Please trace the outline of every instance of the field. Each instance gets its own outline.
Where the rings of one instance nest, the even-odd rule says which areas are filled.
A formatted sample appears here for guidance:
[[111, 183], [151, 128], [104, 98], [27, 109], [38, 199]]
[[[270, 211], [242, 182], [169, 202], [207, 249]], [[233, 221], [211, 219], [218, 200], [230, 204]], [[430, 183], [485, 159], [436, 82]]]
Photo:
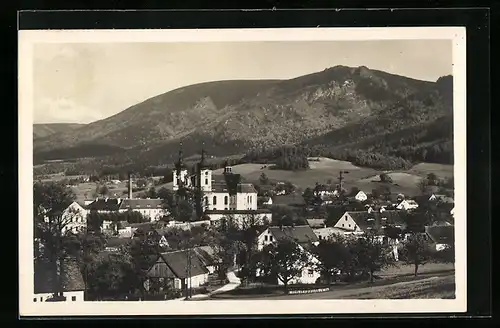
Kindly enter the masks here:
[[259, 295], [231, 295], [235, 293], [229, 293], [217, 295], [216, 299], [263, 299], [284, 300], [343, 299], [451, 299], [455, 298], [455, 277], [453, 264], [442, 264], [436, 263], [422, 266], [417, 277], [412, 274], [414, 267], [407, 265], [403, 265], [385, 270], [376, 274], [378, 278], [372, 283], [367, 281], [352, 284], [332, 286], [330, 291], [309, 294], [287, 295], [277, 291]]
[[[274, 181], [288, 181], [297, 186], [300, 191], [308, 187], [313, 187], [317, 183], [325, 183], [329, 180], [336, 183], [340, 171], [349, 171], [344, 176], [344, 187], [348, 190], [353, 187], [356, 187], [363, 191], [368, 192], [380, 186], [379, 177], [378, 175], [385, 172], [369, 168], [355, 166], [349, 162], [320, 157], [318, 161], [310, 161], [310, 169], [305, 171], [296, 171], [274, 170], [259, 164], [243, 164], [232, 166], [233, 173], [241, 174], [244, 180], [253, 183], [258, 182], [262, 173], [266, 174], [268, 178]], [[441, 178], [453, 176], [453, 166], [427, 163], [420, 163], [406, 171], [385, 171], [394, 181], [390, 186], [393, 193], [402, 193], [412, 196], [420, 193], [417, 184], [421, 178], [426, 177], [428, 173], [434, 173]], [[79, 199], [84, 199], [86, 193], [88, 198], [95, 189], [95, 183], [83, 183], [74, 189]], [[111, 195], [121, 196], [128, 187], [123, 183], [111, 186]], [[61, 174], [51, 176], [51, 180], [59, 180], [66, 177]], [[222, 175], [223, 169], [213, 170], [213, 175]], [[171, 188], [173, 183], [166, 184], [157, 186], [157, 190], [162, 187]]]

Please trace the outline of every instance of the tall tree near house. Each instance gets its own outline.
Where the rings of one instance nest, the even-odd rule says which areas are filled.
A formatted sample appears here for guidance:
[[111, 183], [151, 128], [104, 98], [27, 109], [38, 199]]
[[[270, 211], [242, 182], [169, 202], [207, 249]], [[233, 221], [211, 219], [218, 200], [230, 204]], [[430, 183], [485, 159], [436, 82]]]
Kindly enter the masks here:
[[302, 195], [303, 198], [307, 206], [312, 204], [315, 197], [314, 193], [312, 189], [308, 187], [308, 188], [305, 189]]
[[427, 181], [428, 185], [432, 186], [436, 186], [438, 183], [439, 179], [435, 173], [429, 173], [427, 176]]
[[71, 238], [67, 243], [71, 249], [71, 253], [75, 255], [78, 262], [81, 271], [85, 286], [85, 291], [87, 291], [89, 286], [89, 277], [91, 272], [96, 264], [96, 259], [100, 251], [104, 250], [105, 240], [102, 234], [87, 233], [89, 234], [80, 234], [71, 236]]
[[239, 265], [241, 266], [241, 270], [240, 275], [244, 282], [248, 283], [250, 279], [254, 278], [255, 274], [255, 267], [254, 258], [257, 251], [257, 245], [258, 229], [261, 223], [257, 215], [253, 214], [249, 214], [244, 217], [242, 224], [241, 236], [242, 248], [239, 255]]
[[369, 234], [357, 239], [354, 243], [354, 253], [356, 256], [356, 262], [359, 270], [368, 273], [370, 278], [370, 282], [374, 282], [374, 272], [378, 271], [392, 264], [393, 264], [391, 252], [391, 249], [380, 241], [374, 236]]
[[267, 245], [262, 251], [260, 255], [260, 260], [257, 267], [263, 272], [276, 277], [283, 283], [285, 292], [288, 293], [288, 286], [290, 281], [300, 275], [305, 266], [309, 265], [309, 257], [296, 243], [288, 239], [280, 239], [275, 243]]
[[54, 297], [63, 297], [63, 293], [62, 276], [64, 275], [62, 262], [70, 254], [71, 250], [68, 246], [68, 240], [70, 237], [67, 232], [67, 228], [72, 219], [72, 215], [63, 215], [66, 208], [77, 198], [70, 188], [66, 188], [64, 185], [52, 182], [48, 183], [40, 183], [38, 182], [33, 185], [34, 224], [35, 228], [34, 236], [43, 246], [43, 257], [52, 265], [53, 279], [56, 289]]
[[146, 292], [143, 285], [146, 278], [146, 272], [151, 267], [153, 259], [156, 259], [156, 256], [163, 251], [155, 238], [154, 234], [150, 234], [149, 231], [144, 231], [141, 229], [137, 229], [135, 235], [135, 237], [128, 249], [129, 254], [131, 259], [132, 267], [134, 274], [134, 278], [129, 278], [130, 282], [129, 283], [141, 292], [143, 298]]
[[414, 275], [417, 276], [418, 270], [420, 266], [424, 265], [432, 259], [432, 252], [428, 242], [424, 235], [419, 233], [415, 233], [406, 240], [403, 244], [399, 257], [406, 263], [414, 266]]
[[265, 173], [264, 172], [260, 175], [259, 180], [260, 184], [263, 185], [268, 185], [269, 183], [269, 179]]
[[320, 262], [315, 263], [315, 268], [321, 272], [326, 279], [328, 283], [335, 282], [337, 279], [338, 273], [345, 271], [346, 266], [350, 261], [351, 254], [347, 248], [347, 244], [345, 240], [342, 236], [336, 236], [338, 237], [321, 240], [319, 244], [313, 248], [313, 252]]
[[427, 180], [425, 179], [421, 179], [417, 184], [417, 186], [423, 196], [424, 195], [427, 193], [427, 189], [429, 185]]

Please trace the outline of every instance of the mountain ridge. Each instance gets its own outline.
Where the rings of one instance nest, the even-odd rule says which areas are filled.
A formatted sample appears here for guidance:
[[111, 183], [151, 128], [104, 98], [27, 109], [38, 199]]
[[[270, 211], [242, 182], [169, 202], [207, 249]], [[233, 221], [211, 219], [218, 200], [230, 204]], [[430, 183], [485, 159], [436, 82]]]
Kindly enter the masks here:
[[391, 133], [453, 115], [452, 105], [452, 76], [442, 77], [435, 82], [417, 80], [363, 67], [334, 66], [321, 71], [286, 80], [245, 80], [208, 82], [182, 87], [148, 99], [105, 119], [88, 124], [74, 131], [65, 131], [34, 140], [35, 157], [42, 158], [54, 151], [64, 155], [64, 151], [86, 144], [85, 156], [92, 157], [91, 145], [108, 145], [117, 150], [111, 157], [121, 156], [129, 160], [139, 159], [155, 165], [171, 160], [182, 139], [187, 156], [197, 152], [204, 141], [208, 151], [221, 155], [254, 149], [278, 147], [285, 144], [309, 144], [316, 142], [340, 148], [359, 139], [358, 134], [373, 136], [379, 133]]

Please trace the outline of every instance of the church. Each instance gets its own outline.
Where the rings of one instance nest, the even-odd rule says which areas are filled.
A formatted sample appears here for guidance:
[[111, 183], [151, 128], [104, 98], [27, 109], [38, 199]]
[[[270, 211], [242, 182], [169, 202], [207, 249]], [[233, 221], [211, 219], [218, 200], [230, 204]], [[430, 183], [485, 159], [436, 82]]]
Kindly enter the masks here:
[[199, 217], [204, 217], [210, 220], [213, 225], [224, 219], [231, 219], [236, 223], [241, 226], [266, 223], [271, 222], [272, 216], [271, 211], [267, 209], [258, 209], [257, 202], [257, 191], [252, 183], [241, 183], [241, 175], [232, 173], [232, 167], [226, 162], [224, 166], [223, 177], [222, 181], [215, 181], [213, 175], [212, 171], [206, 162], [206, 155], [203, 148], [201, 152], [201, 160], [189, 171], [183, 160], [182, 144], [179, 152], [179, 156], [173, 171], [173, 190], [177, 192], [180, 188], [184, 188], [194, 191], [197, 196], [196, 205]]

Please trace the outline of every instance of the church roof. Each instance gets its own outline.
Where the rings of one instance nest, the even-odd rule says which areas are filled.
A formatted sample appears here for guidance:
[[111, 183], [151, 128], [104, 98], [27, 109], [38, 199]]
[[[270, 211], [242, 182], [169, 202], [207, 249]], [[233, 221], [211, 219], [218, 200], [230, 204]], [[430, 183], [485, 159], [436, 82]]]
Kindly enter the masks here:
[[[257, 193], [257, 191], [255, 188], [252, 184], [241, 184], [241, 183], [237, 185], [237, 192], [240, 193]], [[228, 193], [230, 191], [229, 190], [228, 186], [224, 183], [217, 183], [212, 185], [212, 192]]]

